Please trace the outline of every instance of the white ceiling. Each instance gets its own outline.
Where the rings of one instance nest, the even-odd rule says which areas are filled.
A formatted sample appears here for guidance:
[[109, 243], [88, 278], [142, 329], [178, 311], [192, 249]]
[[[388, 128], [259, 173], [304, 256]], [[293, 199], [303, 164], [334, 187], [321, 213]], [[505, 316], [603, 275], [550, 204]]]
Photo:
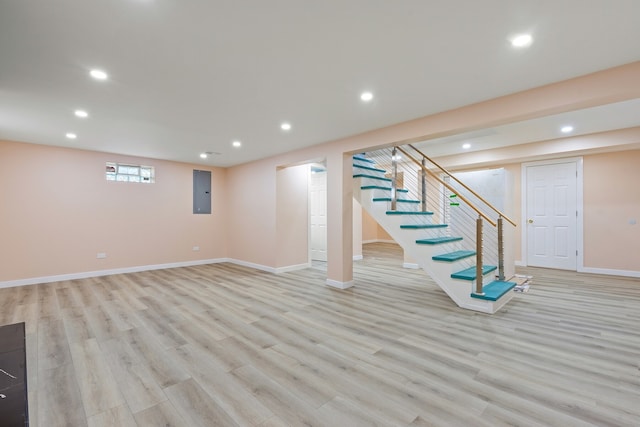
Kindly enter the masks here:
[[[0, 139], [13, 140], [221, 166], [229, 166], [312, 145], [631, 62], [640, 60], [640, 1], [636, 0], [270, 0], [120, 0], [98, 1], [74, 0], [0, 0]], [[535, 39], [530, 49], [514, 50], [507, 39], [520, 32], [531, 32]], [[539, 138], [541, 119], [519, 129], [525, 139]], [[98, 83], [87, 76], [93, 67], [104, 68], [111, 79]], [[366, 105], [358, 98], [363, 90], [373, 91], [375, 99]], [[76, 108], [86, 109], [91, 117], [81, 120], [72, 115]], [[204, 151], [221, 153], [203, 161], [197, 156]], [[292, 123], [292, 130], [284, 133], [279, 126], [284, 120]], [[73, 141], [63, 137], [70, 130], [79, 136]], [[244, 143], [238, 150], [230, 145], [235, 139]], [[631, 115], [639, 116], [637, 102]], [[489, 129], [484, 134], [499, 134]]]

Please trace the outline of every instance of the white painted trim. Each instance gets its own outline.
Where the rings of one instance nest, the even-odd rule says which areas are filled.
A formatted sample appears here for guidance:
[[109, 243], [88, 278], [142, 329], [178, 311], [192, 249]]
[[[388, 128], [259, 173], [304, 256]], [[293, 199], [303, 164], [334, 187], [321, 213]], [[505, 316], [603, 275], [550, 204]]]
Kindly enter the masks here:
[[397, 244], [397, 242], [395, 240], [391, 239], [374, 239], [370, 240], [363, 240], [362, 242], [363, 244], [376, 243], [390, 243]]
[[271, 273], [277, 273], [277, 269], [273, 267], [263, 265], [236, 259], [227, 259], [227, 262], [246, 267], [253, 268], [258, 270], [265, 271]]
[[521, 223], [521, 252], [522, 262], [521, 266], [527, 266], [527, 219], [527, 168], [531, 166], [540, 166], [563, 163], [574, 162], [576, 163], [577, 176], [576, 181], [576, 208], [578, 212], [576, 227], [576, 246], [578, 253], [576, 263], [578, 272], [584, 268], [584, 216], [583, 157], [569, 157], [554, 159], [522, 163], [521, 166]]
[[326, 285], [327, 285], [334, 288], [341, 289], [347, 289], [355, 285], [353, 280], [346, 282], [342, 282], [330, 279], [326, 279]]
[[415, 263], [411, 263], [405, 262], [403, 264], [403, 268], [412, 269], [420, 269], [420, 268], [419, 264]]
[[302, 263], [304, 264], [293, 265], [282, 267], [275, 268], [275, 273], [277, 274], [289, 272], [296, 271], [309, 268], [311, 267], [311, 263]]
[[20, 286], [49, 283], [61, 281], [81, 279], [119, 274], [123, 274], [163, 269], [175, 268], [218, 263], [229, 262], [235, 262], [227, 258], [219, 258], [217, 259], [211, 259], [171, 263], [151, 265], [120, 268], [114, 269], [93, 271], [38, 277], [0, 282], [0, 288], [6, 288]]
[[626, 270], [622, 270], [599, 268], [587, 267], [583, 267], [578, 270], [578, 272], [585, 273], [606, 275], [610, 275], [627, 277], [640, 278], [640, 271]]
[[353, 261], [358, 261], [363, 259], [363, 255], [354, 255], [353, 257]]
[[517, 261], [514, 261], [515, 266], [527, 267], [525, 266], [527, 266], [525, 262], [520, 260], [515, 260]]

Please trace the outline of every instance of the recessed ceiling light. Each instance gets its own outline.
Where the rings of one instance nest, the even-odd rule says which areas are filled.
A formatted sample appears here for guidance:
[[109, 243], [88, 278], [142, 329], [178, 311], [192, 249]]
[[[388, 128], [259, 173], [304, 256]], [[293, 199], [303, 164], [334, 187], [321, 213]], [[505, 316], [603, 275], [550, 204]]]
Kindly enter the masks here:
[[71, 139], [76, 139], [77, 137], [78, 136], [74, 133], [69, 132], [65, 134], [66, 138]]
[[92, 69], [90, 72], [91, 77], [92, 77], [97, 80], [106, 80], [108, 79], [108, 75], [105, 71], [97, 69]]
[[290, 123], [285, 122], [281, 124], [281, 129], [286, 131], [290, 130], [292, 126], [291, 125]]
[[567, 125], [562, 127], [561, 130], [562, 133], [569, 133], [573, 131], [574, 130], [573, 126]]
[[237, 148], [241, 146], [242, 145], [241, 142], [236, 140], [237, 141], [233, 141], [232, 145]]
[[467, 149], [471, 148], [471, 144], [469, 143], [464, 143], [462, 146], [463, 149]]
[[86, 111], [82, 110], [75, 110], [74, 112], [75, 116], [82, 118], [84, 118], [88, 117], [88, 113]]
[[370, 92], [363, 92], [360, 97], [361, 100], [365, 102], [368, 102], [372, 100], [373, 98], [373, 94]]
[[511, 39], [511, 43], [513, 47], [520, 48], [527, 47], [531, 45], [533, 41], [532, 35], [528, 34], [520, 34], [522, 35], [518, 35]]

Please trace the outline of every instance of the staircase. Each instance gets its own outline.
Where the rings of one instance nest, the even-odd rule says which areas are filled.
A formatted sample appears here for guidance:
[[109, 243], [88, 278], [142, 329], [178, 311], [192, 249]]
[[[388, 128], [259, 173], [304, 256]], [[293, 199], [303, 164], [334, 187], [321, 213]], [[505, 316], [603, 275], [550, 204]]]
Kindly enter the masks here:
[[[495, 313], [513, 297], [516, 283], [504, 280], [501, 254], [501, 232], [493, 239], [487, 239], [483, 229], [485, 224], [502, 226], [503, 214], [497, 222], [487, 215], [487, 210], [496, 210], [492, 206], [477, 208], [478, 198], [466, 197], [452, 185], [449, 179], [455, 177], [410, 145], [404, 148], [397, 148], [403, 153], [402, 162], [397, 149], [387, 149], [353, 156], [354, 196], [364, 208], [404, 250], [447, 294], [459, 307], [486, 313]], [[484, 264], [482, 259], [494, 261], [496, 265]], [[487, 245], [500, 247], [489, 252]], [[400, 180], [401, 176], [405, 188], [397, 184]], [[430, 169], [425, 165], [427, 161], [432, 163]], [[441, 181], [444, 174], [449, 181]], [[484, 256], [490, 252], [498, 256]]]

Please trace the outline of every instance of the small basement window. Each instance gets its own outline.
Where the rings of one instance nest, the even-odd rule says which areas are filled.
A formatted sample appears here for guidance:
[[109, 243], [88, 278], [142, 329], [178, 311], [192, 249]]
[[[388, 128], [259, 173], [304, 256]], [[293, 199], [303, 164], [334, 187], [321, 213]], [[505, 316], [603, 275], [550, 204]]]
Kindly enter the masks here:
[[136, 165], [107, 162], [106, 165], [106, 179], [109, 181], [129, 182], [152, 183], [155, 181], [155, 174], [154, 167], [141, 165]]

